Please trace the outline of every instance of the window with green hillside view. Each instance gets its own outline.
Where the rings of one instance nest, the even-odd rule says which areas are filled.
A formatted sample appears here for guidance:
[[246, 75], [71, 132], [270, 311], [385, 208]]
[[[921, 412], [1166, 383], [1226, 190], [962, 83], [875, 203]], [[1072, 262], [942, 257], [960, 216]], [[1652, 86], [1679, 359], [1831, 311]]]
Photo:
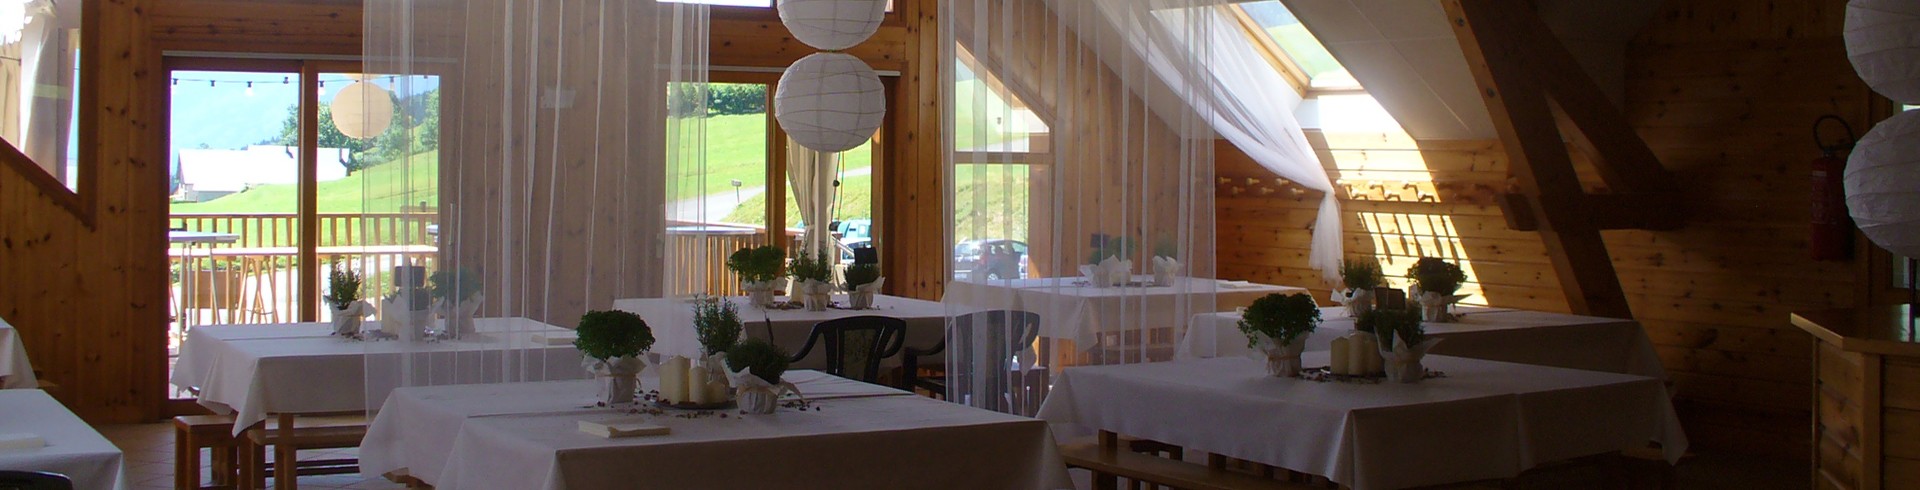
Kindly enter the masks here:
[[1284, 53], [1310, 80], [1310, 85], [1315, 88], [1348, 88], [1357, 87], [1357, 83], [1352, 76], [1296, 17], [1287, 7], [1276, 0], [1255, 1], [1236, 5], [1259, 25], [1269, 37]]
[[953, 125], [953, 184], [951, 200], [953, 208], [954, 273], [961, 277], [992, 269], [996, 277], [1011, 278], [1025, 273], [1017, 258], [995, 265], [982, 250], [1023, 251], [1030, 241], [1030, 205], [1033, 164], [1049, 150], [1052, 128], [994, 72], [979, 64], [964, 45], [957, 45], [953, 91], [954, 101], [949, 123]]

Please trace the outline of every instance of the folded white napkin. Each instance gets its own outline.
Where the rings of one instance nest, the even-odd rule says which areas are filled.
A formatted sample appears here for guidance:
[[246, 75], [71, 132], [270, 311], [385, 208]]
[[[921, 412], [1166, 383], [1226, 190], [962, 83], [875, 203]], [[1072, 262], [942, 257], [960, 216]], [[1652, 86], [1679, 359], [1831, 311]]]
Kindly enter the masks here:
[[578, 338], [577, 334], [569, 332], [567, 333], [553, 332], [555, 333], [538, 333], [532, 334], [531, 339], [533, 343], [537, 344], [553, 346], [554, 345], [571, 345]]
[[34, 449], [44, 447], [46, 444], [45, 440], [39, 435], [24, 433], [13, 433], [9, 434], [0, 434], [0, 450], [11, 450]]

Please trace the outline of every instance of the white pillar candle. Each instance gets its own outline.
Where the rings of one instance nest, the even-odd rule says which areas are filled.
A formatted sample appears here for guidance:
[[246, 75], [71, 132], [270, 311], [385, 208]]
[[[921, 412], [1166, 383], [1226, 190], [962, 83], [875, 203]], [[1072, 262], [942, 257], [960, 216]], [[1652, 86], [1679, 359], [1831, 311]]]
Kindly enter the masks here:
[[1342, 375], [1350, 374], [1348, 369], [1350, 352], [1349, 339], [1343, 336], [1333, 339], [1330, 349], [1330, 362], [1329, 367], [1331, 374]]
[[728, 400], [732, 389], [723, 375], [714, 378], [706, 384], [707, 389], [707, 393], [706, 397], [710, 402], [717, 403]]
[[1349, 375], [1363, 375], [1368, 374], [1368, 340], [1372, 335], [1364, 333], [1358, 333], [1351, 338], [1348, 344], [1349, 351], [1347, 369]]
[[673, 356], [661, 364], [659, 370], [660, 387], [658, 396], [662, 399], [674, 403], [688, 402], [688, 373], [690, 365], [690, 360], [682, 356]]
[[1361, 342], [1365, 353], [1364, 357], [1365, 361], [1363, 372], [1365, 374], [1372, 374], [1384, 372], [1384, 360], [1379, 350], [1379, 344], [1376, 336], [1368, 336]]

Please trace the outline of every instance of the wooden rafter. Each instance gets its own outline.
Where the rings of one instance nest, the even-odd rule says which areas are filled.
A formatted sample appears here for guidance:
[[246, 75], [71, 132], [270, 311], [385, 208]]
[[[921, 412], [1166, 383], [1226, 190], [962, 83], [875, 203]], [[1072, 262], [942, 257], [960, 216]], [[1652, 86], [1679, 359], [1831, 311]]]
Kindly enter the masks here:
[[[1532, 10], [1499, 0], [1443, 0], [1448, 16], [1510, 160], [1519, 191], [1499, 200], [1512, 228], [1540, 232], [1573, 313], [1631, 318], [1631, 312], [1600, 231], [1607, 229], [1674, 229], [1682, 224], [1678, 199], [1669, 173], [1602, 91]], [[1581, 186], [1565, 141], [1569, 141], [1591, 159], [1613, 194], [1588, 194]]]

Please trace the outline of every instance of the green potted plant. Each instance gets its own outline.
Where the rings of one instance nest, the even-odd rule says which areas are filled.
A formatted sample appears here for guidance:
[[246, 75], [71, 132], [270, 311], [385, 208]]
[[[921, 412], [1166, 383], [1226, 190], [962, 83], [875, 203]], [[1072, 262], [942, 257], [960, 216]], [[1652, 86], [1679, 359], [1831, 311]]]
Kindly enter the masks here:
[[785, 259], [785, 254], [780, 248], [772, 245], [743, 248], [731, 254], [726, 261], [727, 268], [740, 276], [743, 289], [747, 294], [752, 305], [764, 308], [773, 305], [774, 281], [779, 278], [780, 268]]
[[462, 267], [452, 270], [442, 269], [431, 274], [428, 279], [430, 296], [434, 299], [441, 316], [447, 320], [445, 335], [451, 338], [460, 338], [474, 331], [474, 316], [484, 299], [482, 282], [479, 274]]
[[818, 251], [801, 250], [792, 260], [789, 271], [795, 283], [793, 296], [798, 297], [809, 311], [825, 311], [831, 303], [833, 263], [828, 252], [824, 250]]
[[1379, 340], [1378, 349], [1384, 360], [1384, 369], [1389, 382], [1413, 383], [1424, 379], [1425, 371], [1421, 361], [1425, 354], [1439, 339], [1428, 339], [1422, 320], [1422, 313], [1418, 310], [1381, 309], [1370, 312], [1368, 318]]
[[704, 403], [722, 403], [729, 399], [731, 392], [727, 379], [727, 371], [724, 361], [725, 353], [738, 343], [744, 330], [737, 306], [724, 298], [711, 297], [703, 295], [695, 298], [693, 308], [696, 337], [702, 348], [700, 357], [689, 364], [688, 392], [682, 401]]
[[392, 268], [395, 291], [381, 301], [380, 317], [382, 336], [407, 340], [418, 340], [432, 321], [433, 317], [431, 292], [427, 286], [426, 268], [422, 266], [403, 265]]
[[741, 409], [746, 412], [760, 414], [772, 413], [778, 407], [778, 399], [781, 394], [792, 390], [792, 385], [780, 380], [789, 365], [789, 354], [783, 349], [763, 339], [748, 339], [737, 344], [727, 352], [726, 362], [730, 370], [730, 377]]
[[359, 297], [363, 281], [361, 275], [342, 266], [336, 261], [328, 275], [328, 293], [323, 298], [330, 308], [331, 322], [334, 334], [353, 337], [359, 335], [365, 317], [373, 313], [373, 307]]
[[583, 353], [583, 366], [600, 381], [599, 401], [607, 406], [632, 402], [638, 387], [637, 377], [643, 366], [639, 356], [651, 347], [655, 340], [650, 328], [638, 315], [625, 311], [612, 310], [608, 311], [590, 311], [582, 316], [576, 329], [577, 337], [573, 345]]
[[861, 310], [873, 308], [873, 302], [884, 283], [885, 278], [881, 274], [881, 268], [877, 258], [877, 252], [871, 248], [854, 249], [854, 263], [849, 266], [844, 273], [845, 284], [844, 288], [849, 294], [849, 302], [852, 309]]
[[1374, 308], [1375, 300], [1374, 289], [1384, 284], [1384, 277], [1377, 261], [1370, 259], [1363, 260], [1347, 259], [1342, 261], [1340, 272], [1343, 289], [1333, 291], [1332, 300], [1345, 306], [1350, 317], [1358, 318], [1363, 313]]
[[1290, 377], [1298, 374], [1301, 368], [1300, 354], [1304, 349], [1306, 340], [1321, 322], [1321, 315], [1317, 305], [1310, 295], [1297, 293], [1292, 295], [1271, 294], [1255, 300], [1246, 310], [1238, 324], [1239, 329], [1249, 338], [1249, 347], [1257, 349], [1267, 358], [1267, 368], [1270, 375], [1280, 377]]
[[1426, 319], [1438, 322], [1452, 321], [1454, 317], [1449, 310], [1450, 305], [1466, 297], [1455, 294], [1466, 280], [1466, 275], [1458, 265], [1434, 257], [1422, 257], [1408, 271], [1407, 276], [1412, 282], [1410, 297], [1419, 305]]

